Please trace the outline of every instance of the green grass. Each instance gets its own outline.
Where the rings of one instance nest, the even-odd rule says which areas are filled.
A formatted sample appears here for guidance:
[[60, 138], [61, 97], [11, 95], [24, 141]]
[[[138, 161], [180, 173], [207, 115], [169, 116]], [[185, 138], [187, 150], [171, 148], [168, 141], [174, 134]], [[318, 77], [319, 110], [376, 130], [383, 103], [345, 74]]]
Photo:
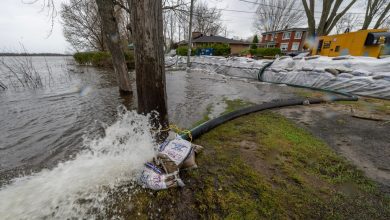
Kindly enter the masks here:
[[253, 103], [239, 99], [230, 100], [225, 98], [224, 97], [224, 102], [225, 102], [227, 106], [224, 112], [222, 113], [224, 114], [232, 112], [242, 108], [250, 106], [255, 104], [253, 104]]
[[[196, 158], [200, 168], [196, 170], [181, 172], [181, 177], [187, 183], [185, 187], [156, 192], [138, 188], [138, 192], [129, 199], [128, 193], [120, 193], [113, 196], [117, 202], [110, 208], [109, 217], [116, 215], [131, 219], [146, 219], [150, 218], [165, 219], [346, 219], [390, 219], [390, 199], [380, 193], [375, 183], [366, 178], [363, 173], [335, 153], [322, 141], [314, 137], [307, 131], [297, 126], [291, 121], [276, 113], [267, 112], [253, 114], [239, 118], [220, 126], [198, 139], [196, 143], [205, 147], [204, 152]], [[239, 100], [225, 100], [228, 105], [227, 112], [249, 104]]]

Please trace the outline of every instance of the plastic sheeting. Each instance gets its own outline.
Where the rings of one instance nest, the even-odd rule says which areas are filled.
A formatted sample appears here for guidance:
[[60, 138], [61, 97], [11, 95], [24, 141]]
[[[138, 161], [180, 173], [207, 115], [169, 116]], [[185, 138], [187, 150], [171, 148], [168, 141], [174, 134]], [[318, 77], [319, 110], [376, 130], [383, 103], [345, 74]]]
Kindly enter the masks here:
[[[390, 58], [380, 59], [365, 57], [340, 57], [335, 60], [329, 57], [320, 57], [316, 59], [294, 58], [285, 57], [276, 60], [263, 74], [263, 80], [268, 82], [283, 83], [332, 90], [366, 96], [370, 96], [379, 98], [390, 99]], [[212, 72], [233, 77], [257, 79], [259, 71], [271, 60], [254, 60], [249, 58], [237, 57], [228, 58], [220, 57], [201, 56], [197, 57], [191, 57], [192, 69], [200, 69], [207, 72]], [[180, 65], [186, 63], [186, 57], [168, 57], [165, 62]]]
[[271, 67], [266, 70], [263, 76], [263, 81], [291, 84], [311, 87], [332, 90], [366, 96], [378, 97], [379, 98], [390, 99], [390, 58], [380, 59], [365, 57], [345, 57], [345, 59], [337, 60], [327, 57], [318, 57], [320, 58], [310, 60], [286, 58], [284, 59], [278, 59], [273, 63]]

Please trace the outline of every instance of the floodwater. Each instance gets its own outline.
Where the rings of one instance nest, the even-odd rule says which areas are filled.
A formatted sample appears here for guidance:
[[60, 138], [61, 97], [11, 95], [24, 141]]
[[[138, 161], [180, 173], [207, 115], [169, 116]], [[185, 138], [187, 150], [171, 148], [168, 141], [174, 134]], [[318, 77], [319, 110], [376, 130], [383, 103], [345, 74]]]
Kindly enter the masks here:
[[[33, 57], [31, 61], [41, 76], [44, 86], [37, 88], [23, 88], [16, 85], [6, 68], [0, 66], [0, 80], [10, 88], [6, 91], [0, 91], [0, 215], [6, 219], [27, 219], [75, 217], [87, 218], [94, 213], [104, 214], [102, 202], [107, 200], [107, 189], [114, 189], [125, 182], [133, 181], [145, 162], [153, 157], [153, 139], [149, 132], [150, 128], [147, 118], [126, 110], [120, 106], [125, 106], [130, 110], [135, 108], [132, 100], [120, 98], [115, 77], [113, 71], [88, 67], [75, 66], [71, 57]], [[183, 71], [167, 72], [167, 91], [170, 122], [182, 127], [189, 128], [197, 121], [202, 119], [209, 105], [213, 104], [212, 118], [222, 112], [224, 107], [224, 99], [242, 99], [255, 103], [260, 103], [276, 99], [285, 99], [294, 97], [293, 88], [278, 86], [252, 81], [234, 79], [215, 74], [208, 74], [197, 71], [189, 73]]]

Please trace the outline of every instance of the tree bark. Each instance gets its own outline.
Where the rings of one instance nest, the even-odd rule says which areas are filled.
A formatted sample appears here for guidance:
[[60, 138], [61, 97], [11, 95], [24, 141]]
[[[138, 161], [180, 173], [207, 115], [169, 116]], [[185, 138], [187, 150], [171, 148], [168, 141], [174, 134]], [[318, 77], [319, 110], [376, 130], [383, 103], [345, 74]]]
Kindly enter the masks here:
[[120, 92], [121, 94], [126, 95], [132, 94], [131, 82], [127, 67], [126, 62], [123, 51], [121, 47], [120, 34], [119, 35], [118, 25], [114, 13], [114, 1], [110, 0], [96, 0], [98, 8], [99, 15], [101, 18], [102, 26], [108, 48], [112, 56], [113, 66], [116, 74]]
[[166, 90], [165, 69], [163, 45], [164, 44], [162, 10], [162, 0], [128, 0], [130, 4], [132, 33], [135, 47], [135, 64], [138, 102], [138, 113], [145, 114], [155, 111], [159, 112], [159, 119], [152, 121], [153, 126], [157, 127], [160, 125], [164, 127], [168, 126], [167, 99]]

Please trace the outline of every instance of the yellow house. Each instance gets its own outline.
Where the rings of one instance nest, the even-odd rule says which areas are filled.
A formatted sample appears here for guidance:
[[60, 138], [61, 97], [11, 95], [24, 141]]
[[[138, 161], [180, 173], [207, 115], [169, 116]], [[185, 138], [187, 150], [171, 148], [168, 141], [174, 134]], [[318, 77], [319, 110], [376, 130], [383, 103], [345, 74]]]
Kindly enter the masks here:
[[361, 30], [356, 32], [352, 32], [341, 34], [336, 35], [324, 36], [319, 37], [317, 46], [313, 48], [312, 55], [320, 55], [332, 57], [348, 55], [357, 56], [367, 56], [379, 58], [380, 56], [388, 53], [388, 51], [385, 51], [385, 46], [389, 46], [390, 42], [390, 32], [386, 32], [389, 30], [383, 29], [373, 29], [369, 30]]

